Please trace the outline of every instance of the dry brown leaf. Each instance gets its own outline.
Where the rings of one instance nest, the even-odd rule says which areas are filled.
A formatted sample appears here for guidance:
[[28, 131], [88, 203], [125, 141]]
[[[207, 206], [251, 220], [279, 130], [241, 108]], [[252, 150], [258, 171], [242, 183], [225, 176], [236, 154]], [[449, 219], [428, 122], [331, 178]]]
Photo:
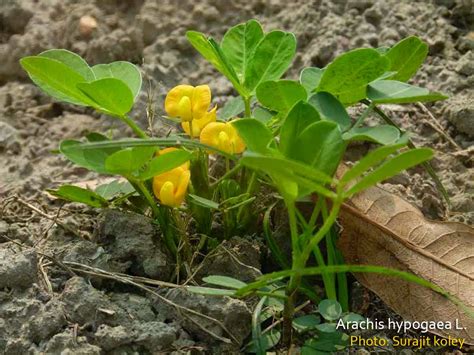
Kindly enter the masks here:
[[[355, 196], [344, 206], [340, 214], [340, 220], [343, 230], [339, 243], [347, 264], [378, 265], [410, 272], [439, 286], [462, 301], [466, 306], [474, 310], [474, 229], [461, 223], [428, 221], [417, 208], [401, 198], [378, 187], [373, 187]], [[454, 326], [457, 318], [464, 329], [438, 330], [432, 332], [445, 337], [451, 336], [464, 338], [467, 344], [474, 344], [474, 320], [460, 308], [444, 297], [428, 288], [396, 278], [379, 274], [365, 273], [354, 275], [360, 282], [375, 293], [390, 307], [406, 320], [417, 321], [450, 321]]]

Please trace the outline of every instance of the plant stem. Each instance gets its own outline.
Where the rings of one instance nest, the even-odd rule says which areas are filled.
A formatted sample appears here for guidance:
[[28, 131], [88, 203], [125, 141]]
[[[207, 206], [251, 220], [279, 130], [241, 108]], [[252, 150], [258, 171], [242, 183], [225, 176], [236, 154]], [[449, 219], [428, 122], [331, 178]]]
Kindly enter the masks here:
[[237, 173], [242, 167], [241, 165], [237, 163], [233, 168], [228, 171], [221, 177], [210, 185], [211, 189], [215, 187], [221, 182], [226, 179], [229, 178]]
[[301, 263], [304, 267], [312, 251], [325, 236], [329, 231], [332, 226], [335, 222], [339, 213], [342, 203], [342, 199], [338, 198], [334, 202], [331, 212], [328, 217], [324, 222], [322, 226], [314, 236], [310, 240], [300, 255]]
[[245, 105], [245, 109], [244, 118], [250, 118], [251, 116], [250, 98], [251, 97], [243, 97], [244, 105]]
[[153, 215], [155, 218], [159, 216], [160, 212], [158, 207], [153, 197], [142, 181], [134, 181], [129, 179], [129, 181], [135, 188], [142, 196], [148, 203], [151, 209], [152, 209]]
[[368, 107], [366, 109], [360, 116], [355, 123], [353, 127], [354, 128], [358, 128], [364, 121], [370, 113], [374, 108], [374, 104], [372, 103], [370, 103]]
[[148, 139], [149, 137], [131, 118], [126, 115], [120, 117], [121, 120], [130, 127], [133, 131], [139, 138]]
[[[285, 300], [283, 314], [283, 342], [288, 348], [291, 346], [292, 334], [292, 322], [294, 311], [294, 298], [301, 281], [301, 276], [297, 275], [292, 276], [287, 286], [286, 293], [287, 299]], [[294, 201], [286, 201], [288, 213], [292, 248], [292, 269], [299, 269], [299, 258], [300, 252], [298, 228], [297, 224], [296, 209]]]

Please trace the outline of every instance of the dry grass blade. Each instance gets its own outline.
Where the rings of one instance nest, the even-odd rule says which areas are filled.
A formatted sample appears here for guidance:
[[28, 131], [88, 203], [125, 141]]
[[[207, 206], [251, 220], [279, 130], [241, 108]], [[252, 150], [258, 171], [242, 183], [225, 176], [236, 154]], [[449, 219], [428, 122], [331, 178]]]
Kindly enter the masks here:
[[[382, 189], [375, 186], [355, 196], [343, 208], [340, 215], [340, 220], [343, 230], [339, 245], [348, 264], [359, 264], [378, 265], [397, 269], [413, 273], [439, 286], [460, 300], [465, 306], [474, 309], [474, 229], [461, 223], [427, 221], [420, 211], [405, 200]], [[378, 274], [356, 274], [359, 281], [378, 295], [392, 308], [407, 320], [428, 321], [450, 321], [454, 328], [457, 320], [464, 329], [451, 329], [432, 331], [442, 336], [452, 336], [464, 338], [468, 344], [474, 344], [474, 320], [447, 299], [431, 290], [412, 283]]]

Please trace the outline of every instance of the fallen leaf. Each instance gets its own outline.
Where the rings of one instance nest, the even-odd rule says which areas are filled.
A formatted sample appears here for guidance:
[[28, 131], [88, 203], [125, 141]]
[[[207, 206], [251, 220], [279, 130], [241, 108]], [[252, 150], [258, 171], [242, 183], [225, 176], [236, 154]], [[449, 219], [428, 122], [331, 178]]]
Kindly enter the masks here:
[[[410, 272], [435, 284], [459, 299], [467, 307], [474, 310], [474, 229], [462, 223], [432, 221], [425, 219], [421, 211], [403, 199], [378, 187], [373, 187], [355, 196], [345, 204], [340, 214], [340, 222], [343, 228], [339, 244], [347, 264], [378, 265]], [[474, 320], [464, 310], [433, 290], [400, 279], [379, 274], [360, 273], [355, 276], [361, 283], [379, 296], [385, 303], [406, 320], [413, 321], [449, 321], [455, 328], [457, 319], [462, 329], [438, 329], [432, 332], [441, 336], [464, 338], [467, 344], [474, 344]]]

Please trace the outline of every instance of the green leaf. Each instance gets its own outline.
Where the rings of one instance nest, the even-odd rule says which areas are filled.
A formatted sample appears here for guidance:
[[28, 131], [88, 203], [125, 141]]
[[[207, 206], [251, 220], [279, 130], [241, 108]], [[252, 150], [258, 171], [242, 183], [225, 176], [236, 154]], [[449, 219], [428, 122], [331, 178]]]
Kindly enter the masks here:
[[259, 102], [265, 107], [271, 110], [279, 112], [286, 112], [289, 110], [299, 101], [307, 99], [307, 93], [303, 86], [299, 82], [288, 80], [278, 80], [276, 81], [266, 81], [261, 83], [256, 90], [256, 96]]
[[87, 83], [78, 83], [76, 87], [96, 103], [93, 106], [113, 115], [123, 116], [131, 110], [134, 102], [134, 98], [131, 90], [123, 81], [113, 78], [106, 78]]
[[342, 308], [340, 304], [335, 300], [329, 299], [324, 299], [319, 303], [318, 308], [319, 312], [323, 317], [325, 319], [330, 321], [334, 321], [339, 319], [342, 313]]
[[240, 114], [245, 111], [245, 105], [243, 100], [241, 96], [237, 96], [239, 97], [234, 97], [228, 100], [224, 106], [218, 110], [218, 117], [222, 120], [227, 121], [231, 119], [232, 118], [236, 117]]
[[107, 200], [111, 200], [119, 196], [128, 194], [134, 192], [135, 190], [131, 184], [127, 181], [121, 181], [117, 179], [108, 183], [100, 185], [95, 189], [95, 192]]
[[266, 124], [274, 117], [276, 113], [269, 110], [265, 108], [260, 106], [256, 106], [253, 111], [252, 113], [252, 117], [265, 124]]
[[335, 122], [327, 121], [320, 121], [310, 125], [302, 131], [300, 135], [295, 140], [294, 144], [291, 145], [287, 153], [287, 157], [303, 162], [332, 177], [339, 164], [345, 149], [345, 144], [338, 126]]
[[[296, 198], [303, 193], [304, 194], [311, 192], [317, 192], [329, 198], [334, 198], [335, 194], [322, 185], [332, 182], [332, 178], [326, 174], [315, 169], [309, 166], [293, 160], [277, 157], [270, 157], [252, 153], [246, 152], [241, 159], [241, 164], [258, 171], [262, 171], [269, 175], [273, 180], [275, 184], [284, 196], [290, 198]], [[298, 185], [305, 190], [302, 192], [298, 190]]]
[[96, 79], [94, 73], [87, 63], [82, 57], [75, 53], [64, 49], [53, 49], [42, 52], [37, 56], [42, 57], [53, 59], [63, 63], [71, 69], [78, 73], [87, 81], [91, 81]]
[[63, 140], [60, 145], [60, 152], [66, 156], [69, 160], [82, 167], [101, 173], [109, 173], [105, 167], [105, 160], [112, 154], [119, 150], [121, 148], [113, 147], [105, 147], [93, 148], [85, 150], [81, 149], [85, 143], [73, 140]]
[[174, 151], [154, 157], [143, 171], [139, 174], [138, 178], [141, 180], [147, 180], [155, 176], [171, 170], [185, 163], [191, 159], [192, 155], [190, 152], [180, 149]]
[[211, 38], [208, 39], [204, 34], [194, 31], [188, 31], [186, 34], [187, 39], [195, 49], [219, 71], [230, 80], [236, 90], [243, 96], [248, 96], [247, 90], [241, 85], [238, 77], [232, 66], [229, 63], [218, 44]]
[[333, 333], [337, 331], [337, 327], [336, 323], [324, 323], [316, 325], [316, 329], [321, 333]]
[[324, 71], [324, 69], [322, 69], [315, 67], [308, 67], [306, 68], [305, 68], [301, 71], [299, 80], [300, 82], [306, 90], [309, 96], [311, 92], [312, 92], [317, 88], [319, 84]]
[[[280, 340], [281, 336], [281, 332], [275, 329], [271, 329], [271, 330], [263, 334], [261, 338], [259, 344], [260, 342], [261, 349], [268, 350], [272, 348], [278, 344]], [[257, 349], [253, 341], [249, 343], [245, 349], [246, 353], [256, 353]]]
[[84, 106], [94, 106], [93, 102], [77, 88], [77, 84], [87, 81], [83, 76], [63, 63], [57, 60], [39, 56], [24, 57], [20, 60], [20, 64], [28, 73], [33, 82], [41, 88], [45, 92], [58, 100]]
[[417, 37], [412, 36], [402, 40], [392, 47], [385, 55], [389, 59], [391, 64], [389, 70], [398, 72], [390, 79], [402, 81], [407, 81], [413, 76], [422, 64], [428, 53], [428, 45]]
[[352, 124], [351, 119], [345, 108], [338, 99], [337, 99], [331, 94], [327, 92], [319, 92], [309, 97], [311, 98], [307, 101], [311, 104], [316, 108], [322, 117], [324, 119], [336, 122], [340, 127], [341, 131], [345, 131], [350, 128], [351, 124]]
[[407, 145], [407, 136], [405, 135], [396, 143], [392, 145], [383, 146], [371, 151], [346, 172], [340, 180], [340, 183], [345, 184], [352, 180], [356, 179], [369, 169], [377, 165], [389, 156], [397, 151], [401, 148]]
[[235, 289], [239, 289], [246, 286], [248, 284], [237, 279], [231, 277], [218, 275], [211, 275], [206, 277], [205, 278], [204, 276], [203, 281], [209, 284]]
[[305, 332], [310, 330], [314, 330], [319, 323], [320, 323], [321, 319], [318, 315], [314, 314], [308, 314], [310, 315], [305, 315], [294, 319], [292, 323], [294, 329], [295, 329], [299, 332]]
[[296, 48], [296, 41], [295, 36], [291, 33], [279, 31], [272, 31], [267, 34], [258, 44], [255, 50], [254, 55], [250, 58], [245, 75], [244, 85], [249, 93], [253, 93], [259, 84], [265, 81], [276, 80], [280, 78], [288, 68], [295, 54]]
[[272, 133], [268, 127], [256, 119], [249, 118], [247, 119], [240, 119], [231, 123], [237, 130], [240, 136], [245, 143], [248, 149], [255, 152], [259, 153], [264, 154], [268, 151], [270, 145], [273, 141], [273, 137]]
[[188, 194], [188, 197], [192, 200], [194, 204], [199, 206], [211, 209], [219, 209], [219, 204], [211, 200], [192, 194]]
[[294, 146], [298, 144], [297, 139], [303, 130], [313, 123], [320, 121], [320, 117], [319, 114], [313, 106], [306, 102], [300, 101], [291, 109], [281, 127], [280, 134], [280, 150], [284, 155], [288, 156], [290, 150], [294, 148]]
[[317, 91], [325, 91], [331, 93], [343, 103], [348, 104], [354, 103], [366, 97], [366, 86], [371, 82], [379, 77], [387, 71], [390, 64], [389, 60], [385, 57], [380, 55], [376, 50], [366, 48], [353, 50], [343, 54], [338, 57], [326, 67], [319, 84]]
[[318, 355], [323, 353], [330, 354], [335, 352], [340, 351], [345, 348], [348, 344], [349, 337], [347, 334], [340, 332], [333, 332], [329, 333], [320, 333], [318, 337], [307, 340], [302, 348], [301, 355]]
[[413, 149], [402, 153], [381, 165], [365, 176], [346, 193], [347, 196], [351, 196], [356, 193], [387, 179], [407, 169], [432, 158], [434, 154], [432, 150], [427, 148], [419, 148], [417, 149]]
[[130, 176], [137, 171], [143, 167], [151, 158], [153, 154], [157, 149], [153, 147], [137, 147], [135, 148], [128, 148], [120, 150], [114, 153], [108, 157], [105, 161], [105, 167], [107, 171], [112, 174], [119, 174], [125, 176]]
[[119, 79], [127, 85], [131, 91], [134, 98], [136, 98], [140, 92], [142, 84], [142, 77], [140, 72], [138, 68], [133, 64], [129, 62], [123, 61], [118, 61], [107, 64], [99, 64], [92, 67], [92, 71], [94, 72], [96, 79], [112, 78]]
[[250, 59], [253, 55], [256, 47], [264, 35], [262, 28], [258, 21], [254, 20], [250, 20], [245, 23], [240, 24], [233, 27], [227, 31], [222, 40], [221, 45], [222, 51], [235, 71], [238, 76], [242, 81], [245, 76], [246, 69]]
[[400, 131], [396, 127], [389, 125], [378, 125], [380, 126], [370, 127], [353, 128], [347, 132], [343, 134], [343, 139], [347, 141], [368, 141], [373, 142], [384, 145], [392, 144], [396, 142], [400, 137]]
[[379, 80], [370, 84], [367, 88], [367, 97], [375, 103], [379, 104], [386, 103], [404, 103], [423, 102], [443, 100], [449, 97], [437, 92], [431, 92], [427, 89], [407, 84], [399, 81], [391, 80]]
[[229, 290], [212, 288], [196, 286], [186, 286], [186, 289], [191, 292], [194, 293], [205, 295], [220, 296], [232, 296], [236, 293], [235, 292], [234, 290]]
[[350, 312], [342, 317], [343, 322], [347, 325], [349, 323], [362, 323], [366, 322], [366, 318], [362, 316], [359, 314]]
[[62, 185], [59, 189], [55, 190], [46, 190], [52, 195], [64, 200], [75, 202], [83, 203], [92, 207], [100, 208], [108, 205], [108, 201], [98, 194], [90, 190], [82, 188], [77, 186], [69, 185]]

